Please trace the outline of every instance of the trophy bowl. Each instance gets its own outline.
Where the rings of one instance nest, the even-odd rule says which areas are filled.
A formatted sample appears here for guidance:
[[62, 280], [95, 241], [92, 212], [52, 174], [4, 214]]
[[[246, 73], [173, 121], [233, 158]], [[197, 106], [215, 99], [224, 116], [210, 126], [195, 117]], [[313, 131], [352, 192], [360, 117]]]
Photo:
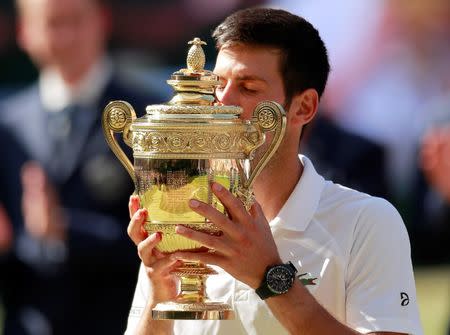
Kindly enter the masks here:
[[[201, 45], [206, 43], [195, 37], [187, 57], [187, 68], [175, 72], [167, 82], [173, 87], [175, 95], [167, 104], [147, 106], [145, 115], [138, 119], [132, 106], [124, 101], [112, 101], [105, 107], [102, 120], [105, 137], [110, 147], [127, 170], [135, 184], [135, 193], [139, 196], [141, 206], [149, 211], [145, 227], [147, 233], [162, 232], [163, 237], [157, 246], [158, 250], [164, 253], [205, 250], [200, 243], [176, 234], [175, 227], [180, 224], [209, 234], [220, 235], [221, 231], [204, 217], [191, 210], [187, 203], [192, 198], [211, 205], [226, 215], [226, 208], [212, 192], [210, 186], [213, 181], [219, 183], [237, 197], [249, 208], [253, 201], [252, 183], [277, 149], [284, 135], [286, 120], [283, 108], [275, 102], [266, 101], [258, 104], [250, 121], [238, 118], [243, 109], [237, 106], [224, 106], [218, 103], [215, 97], [215, 89], [220, 83], [216, 75], [204, 69], [205, 57]], [[153, 319], [231, 319], [235, 316], [230, 305], [209, 300], [205, 292], [205, 283], [208, 276], [216, 273], [214, 269], [202, 263], [185, 261], [182, 266], [172, 272], [180, 278], [180, 292], [174, 300], [157, 304], [152, 311]], [[113, 133], [122, 133], [124, 142], [133, 149], [134, 164], [126, 157]]]

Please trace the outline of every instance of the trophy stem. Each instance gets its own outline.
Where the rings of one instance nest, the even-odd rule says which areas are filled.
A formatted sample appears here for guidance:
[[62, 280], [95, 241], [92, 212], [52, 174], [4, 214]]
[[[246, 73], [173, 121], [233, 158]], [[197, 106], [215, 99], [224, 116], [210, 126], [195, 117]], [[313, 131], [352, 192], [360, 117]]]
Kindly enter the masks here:
[[205, 288], [206, 275], [189, 275], [180, 277], [181, 285], [180, 283], [181, 291], [175, 300], [180, 303], [204, 302], [207, 298]]
[[204, 320], [225, 320], [234, 318], [234, 314], [231, 308], [228, 304], [217, 302], [212, 302], [207, 299], [205, 287], [205, 283], [208, 275], [217, 273], [212, 268], [201, 263], [195, 262], [187, 262], [181, 267], [172, 272], [180, 278], [180, 292], [174, 300], [157, 304], [152, 311], [152, 317], [154, 320], [175, 319]]

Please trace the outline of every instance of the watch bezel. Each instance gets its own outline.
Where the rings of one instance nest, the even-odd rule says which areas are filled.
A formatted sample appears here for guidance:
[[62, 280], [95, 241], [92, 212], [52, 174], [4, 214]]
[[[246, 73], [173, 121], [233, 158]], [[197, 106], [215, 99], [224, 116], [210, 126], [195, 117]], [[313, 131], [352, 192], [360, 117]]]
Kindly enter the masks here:
[[[292, 286], [295, 278], [295, 272], [290, 269], [288, 265], [284, 264], [280, 264], [269, 269], [266, 274], [266, 284], [268, 289], [273, 293], [278, 295], [286, 293]], [[284, 274], [284, 278], [271, 278], [275, 275], [280, 271]], [[277, 287], [273, 286], [277, 284]]]

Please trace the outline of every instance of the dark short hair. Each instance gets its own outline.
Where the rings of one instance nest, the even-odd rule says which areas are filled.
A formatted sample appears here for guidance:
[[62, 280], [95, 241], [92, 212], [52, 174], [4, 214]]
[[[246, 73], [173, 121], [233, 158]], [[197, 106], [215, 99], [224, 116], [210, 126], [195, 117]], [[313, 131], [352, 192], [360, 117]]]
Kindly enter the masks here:
[[324, 91], [330, 69], [326, 48], [316, 29], [305, 19], [283, 10], [267, 8], [248, 8], [236, 12], [227, 17], [214, 31], [212, 35], [216, 42], [216, 47], [219, 51], [221, 47], [236, 44], [243, 44], [272, 47], [281, 50], [280, 72], [283, 80], [286, 98], [289, 102], [295, 94], [310, 88], [316, 89], [320, 97]]

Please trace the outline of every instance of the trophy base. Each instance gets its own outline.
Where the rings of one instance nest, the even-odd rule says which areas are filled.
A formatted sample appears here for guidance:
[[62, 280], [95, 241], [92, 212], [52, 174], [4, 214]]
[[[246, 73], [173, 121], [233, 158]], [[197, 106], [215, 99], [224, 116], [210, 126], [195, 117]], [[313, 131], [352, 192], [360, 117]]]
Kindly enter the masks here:
[[155, 320], [174, 319], [193, 320], [229, 320], [234, 319], [234, 311], [232, 310], [230, 305], [217, 302], [200, 302], [188, 303], [166, 302], [156, 304], [152, 311], [152, 318]]

